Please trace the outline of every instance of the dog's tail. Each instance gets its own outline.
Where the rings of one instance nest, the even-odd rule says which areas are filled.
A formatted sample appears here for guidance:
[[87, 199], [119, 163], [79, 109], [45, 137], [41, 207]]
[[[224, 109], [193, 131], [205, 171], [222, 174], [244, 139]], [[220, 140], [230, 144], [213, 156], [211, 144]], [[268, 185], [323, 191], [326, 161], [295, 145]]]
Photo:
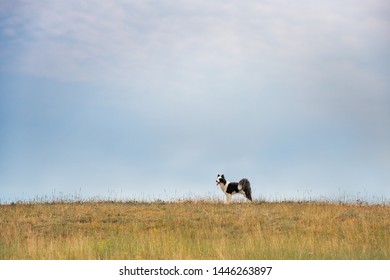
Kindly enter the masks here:
[[252, 200], [252, 192], [249, 180], [245, 178], [244, 178], [239, 181], [239, 185], [240, 185], [242, 190], [244, 191], [246, 198], [248, 198], [251, 202]]

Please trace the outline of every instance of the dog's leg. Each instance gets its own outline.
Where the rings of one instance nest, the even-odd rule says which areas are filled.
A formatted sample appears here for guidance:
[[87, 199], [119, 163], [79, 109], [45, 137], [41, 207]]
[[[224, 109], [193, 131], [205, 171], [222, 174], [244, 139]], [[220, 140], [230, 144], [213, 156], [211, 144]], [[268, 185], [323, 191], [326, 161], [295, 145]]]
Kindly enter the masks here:
[[227, 199], [226, 203], [230, 203], [232, 199], [232, 195], [227, 193], [226, 194], [226, 199]]

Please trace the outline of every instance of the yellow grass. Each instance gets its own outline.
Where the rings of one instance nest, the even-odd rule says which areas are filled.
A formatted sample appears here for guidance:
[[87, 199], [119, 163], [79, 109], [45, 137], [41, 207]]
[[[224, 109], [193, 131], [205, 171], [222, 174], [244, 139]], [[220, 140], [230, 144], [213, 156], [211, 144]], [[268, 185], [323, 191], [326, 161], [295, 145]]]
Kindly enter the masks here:
[[124, 202], [42, 203], [0, 205], [0, 259], [390, 259], [390, 206], [376, 206], [312, 202], [308, 203], [291, 202], [269, 203], [262, 202], [225, 204], [211, 201], [185, 201], [178, 203], [155, 202], [151, 203]]

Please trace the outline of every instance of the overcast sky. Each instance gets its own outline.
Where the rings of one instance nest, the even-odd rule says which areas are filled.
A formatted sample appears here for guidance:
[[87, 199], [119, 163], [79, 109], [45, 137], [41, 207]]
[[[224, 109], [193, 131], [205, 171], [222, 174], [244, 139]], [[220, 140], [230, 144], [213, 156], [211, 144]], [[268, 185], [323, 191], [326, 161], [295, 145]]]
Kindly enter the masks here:
[[215, 186], [216, 175], [223, 173], [231, 182], [246, 177], [251, 181], [255, 198], [278, 199], [319, 197], [332, 199], [346, 197], [390, 199], [390, 2], [386, 0], [252, 1], [148, 1], [2, 0], [0, 4], [0, 202], [75, 194], [85, 197], [98, 197], [158, 199], [192, 197], [225, 197]]

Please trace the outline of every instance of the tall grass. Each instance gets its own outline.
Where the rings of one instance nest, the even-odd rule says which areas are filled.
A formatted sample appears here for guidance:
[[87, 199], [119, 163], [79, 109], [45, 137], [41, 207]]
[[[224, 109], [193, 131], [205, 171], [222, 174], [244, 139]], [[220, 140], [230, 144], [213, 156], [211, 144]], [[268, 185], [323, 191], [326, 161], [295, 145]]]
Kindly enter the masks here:
[[390, 205], [347, 204], [322, 202], [277, 202], [233, 203], [228, 206], [218, 201], [201, 201], [157, 202], [118, 201], [114, 202], [93, 201], [85, 202], [17, 203], [10, 205], [0, 205], [0, 259], [390, 259]]

